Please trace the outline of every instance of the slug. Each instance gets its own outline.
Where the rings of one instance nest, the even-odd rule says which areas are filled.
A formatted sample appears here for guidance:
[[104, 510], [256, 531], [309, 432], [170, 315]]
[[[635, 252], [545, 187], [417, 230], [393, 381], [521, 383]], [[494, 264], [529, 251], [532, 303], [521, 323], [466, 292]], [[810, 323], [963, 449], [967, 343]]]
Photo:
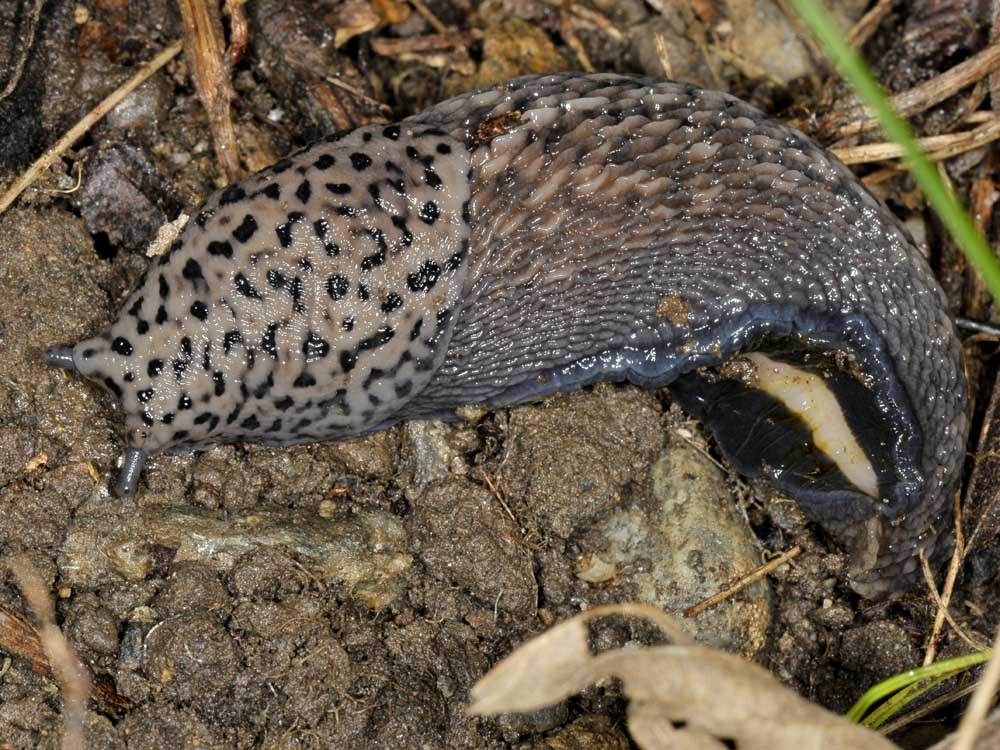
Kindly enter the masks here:
[[201, 450], [238, 440], [287, 445], [359, 435], [407, 419], [452, 417], [458, 405], [509, 406], [607, 379], [670, 389], [680, 404], [705, 422], [739, 471], [769, 480], [851, 553], [850, 583], [865, 597], [904, 591], [915, 580], [920, 549], [937, 562], [949, 548], [952, 497], [959, 480], [968, 428], [967, 387], [957, 335], [939, 285], [904, 227], [844, 166], [805, 137], [730, 95], [654, 78], [567, 73], [529, 77], [451, 99], [396, 124], [337, 133], [210, 197], [166, 253], [152, 263], [107, 330], [72, 347], [49, 348], [45, 363], [75, 370], [109, 390], [125, 413], [127, 448], [116, 491], [135, 493], [146, 456], [159, 450]]

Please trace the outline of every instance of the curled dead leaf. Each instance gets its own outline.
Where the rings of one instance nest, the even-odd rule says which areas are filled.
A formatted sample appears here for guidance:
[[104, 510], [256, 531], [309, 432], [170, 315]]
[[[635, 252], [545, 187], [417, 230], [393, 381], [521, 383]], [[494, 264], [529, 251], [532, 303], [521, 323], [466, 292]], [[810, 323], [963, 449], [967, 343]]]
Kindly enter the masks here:
[[383, 22], [382, 18], [373, 8], [371, 3], [360, 0], [356, 2], [349, 2], [340, 8], [335, 21], [336, 29], [334, 37], [334, 45], [337, 49], [354, 37], [373, 30]]
[[[735, 746], [744, 750], [890, 750], [895, 746], [878, 734], [812, 704], [785, 687], [767, 671], [734, 655], [694, 644], [672, 620], [657, 609], [642, 605], [621, 605], [596, 608], [560, 624], [527, 643], [497, 665], [472, 688], [470, 713], [480, 715], [530, 711], [554, 704], [599, 681], [612, 677], [620, 679], [629, 702], [628, 725], [634, 741], [645, 750], [718, 750]], [[676, 642], [670, 645], [614, 650], [595, 655], [589, 650], [587, 622], [613, 614], [645, 617], [656, 622]]]

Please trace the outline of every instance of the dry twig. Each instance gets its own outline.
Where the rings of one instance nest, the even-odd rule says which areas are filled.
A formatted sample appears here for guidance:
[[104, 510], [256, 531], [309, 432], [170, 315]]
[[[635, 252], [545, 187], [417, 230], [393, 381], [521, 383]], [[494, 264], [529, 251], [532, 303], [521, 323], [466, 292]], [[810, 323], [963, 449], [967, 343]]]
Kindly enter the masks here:
[[221, 21], [214, 5], [210, 9], [205, 0], [178, 0], [185, 30], [187, 56], [198, 95], [207, 113], [217, 160], [228, 182], [235, 182], [244, 176], [239, 160], [239, 152], [231, 117], [231, 105], [234, 93], [230, 76], [230, 68], [225, 55]]
[[944, 603], [938, 590], [929, 563], [922, 549], [919, 556], [925, 581], [938, 610], [960, 638], [971, 648], [975, 651], [984, 651], [990, 647], [986, 644], [978, 641], [959, 624], [955, 621], [948, 608]]
[[395, 57], [406, 54], [433, 52], [466, 47], [474, 41], [478, 35], [472, 31], [466, 32], [451, 31], [441, 34], [436, 33], [411, 37], [377, 37], [371, 40], [372, 49], [378, 54], [388, 57]]
[[243, 8], [246, 0], [225, 0], [225, 6], [230, 18], [230, 44], [225, 54], [225, 62], [230, 68], [242, 59], [248, 44], [249, 30], [247, 18]]
[[46, 0], [36, 0], [35, 4], [31, 10], [28, 20], [28, 31], [26, 35], [22, 35], [21, 46], [16, 62], [12, 67], [9, 81], [0, 94], [0, 103], [13, 93], [21, 79], [30, 51], [33, 45], [39, 21], [40, 14]]
[[60, 685], [63, 702], [63, 729], [62, 750], [84, 750], [84, 722], [91, 685], [89, 672], [76, 656], [69, 643], [56, 624], [53, 604], [44, 584], [26, 557], [8, 561], [8, 567], [14, 575], [39, 624], [38, 638], [47, 660]]
[[182, 41], [176, 41], [167, 47], [146, 64], [130, 79], [123, 84], [74, 125], [60, 140], [33, 163], [22, 175], [0, 198], [0, 215], [17, 199], [17, 197], [26, 189], [53, 163], [94, 125], [133, 91], [180, 52], [183, 46]]
[[847, 33], [846, 37], [849, 43], [858, 48], [862, 47], [876, 30], [883, 20], [892, 10], [895, 0], [880, 0], [856, 22]]
[[[1000, 139], [1000, 117], [995, 117], [972, 130], [917, 139], [918, 144], [931, 161], [940, 161], [983, 146]], [[900, 158], [904, 153], [902, 147], [894, 142], [881, 142], [850, 147], [830, 148], [831, 152], [846, 164], [860, 164]]]
[[[932, 630], [927, 642], [924, 661], [924, 666], [932, 664], [935, 660], [937, 643], [950, 603], [956, 579], [964, 557], [966, 548], [964, 534], [962, 527], [962, 512], [960, 494], [956, 492], [954, 498], [955, 547], [940, 596], [936, 597], [938, 605]], [[921, 558], [926, 559], [922, 549], [920, 553]]]
[[422, 0], [408, 0], [414, 9], [434, 28], [437, 33], [442, 34], [448, 33], [449, 30], [424, 3]]
[[993, 645], [993, 655], [983, 673], [978, 686], [961, 720], [952, 750], [972, 750], [977, 736], [1000, 685], [1000, 630], [999, 628]]
[[[975, 55], [932, 79], [890, 97], [890, 103], [901, 116], [906, 117], [922, 112], [969, 86], [978, 82], [1000, 67], [1000, 44], [992, 44]], [[844, 111], [833, 112], [820, 129], [839, 139], [860, 134], [879, 126], [877, 120], [864, 106], [856, 106]]]
[[796, 545], [738, 580], [725, 590], [714, 595], [684, 610], [684, 616], [691, 618], [729, 598], [758, 580], [769, 574], [786, 562], [798, 556], [802, 551], [800, 546]]

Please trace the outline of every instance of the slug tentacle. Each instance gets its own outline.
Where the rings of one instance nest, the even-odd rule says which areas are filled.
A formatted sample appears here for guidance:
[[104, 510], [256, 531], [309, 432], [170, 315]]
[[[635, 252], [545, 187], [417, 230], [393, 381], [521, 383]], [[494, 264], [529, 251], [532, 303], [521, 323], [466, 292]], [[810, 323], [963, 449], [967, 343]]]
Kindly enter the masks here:
[[43, 356], [43, 363], [50, 367], [72, 370], [77, 370], [73, 357], [73, 349], [70, 347], [63, 347], [58, 346], [48, 348]]
[[365, 128], [332, 137], [214, 195], [127, 299], [121, 317], [106, 332], [69, 349], [50, 349], [46, 363], [74, 367], [112, 392], [124, 406], [130, 446], [118, 488], [133, 492], [146, 454], [243, 440], [289, 444], [361, 434], [402, 419], [451, 416], [460, 404], [510, 405], [606, 379], [670, 387], [681, 404], [706, 422], [740, 471], [768, 478], [853, 553], [852, 585], [866, 597], [903, 589], [915, 579], [920, 549], [937, 561], [947, 550], [952, 492], [957, 488], [968, 427], [966, 385], [958, 339], [938, 284], [901, 223], [842, 165], [804, 137], [729, 95], [656, 79], [570, 73], [526, 78], [446, 101], [394, 126]]

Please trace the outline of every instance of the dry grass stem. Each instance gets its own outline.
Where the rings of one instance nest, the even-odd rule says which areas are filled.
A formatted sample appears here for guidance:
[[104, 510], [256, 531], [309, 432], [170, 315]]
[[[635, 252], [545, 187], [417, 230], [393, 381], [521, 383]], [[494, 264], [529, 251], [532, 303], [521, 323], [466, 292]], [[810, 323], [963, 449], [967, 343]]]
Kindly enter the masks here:
[[684, 610], [684, 616], [691, 618], [729, 598], [772, 572], [786, 562], [798, 556], [802, 551], [800, 546], [796, 545], [738, 580], [725, 590], [714, 595]]
[[[964, 534], [962, 527], [962, 513], [960, 495], [956, 492], [953, 500], [954, 504], [955, 547], [946, 576], [944, 585], [939, 598], [936, 593], [932, 575], [928, 585], [938, 605], [932, 630], [927, 642], [924, 661], [924, 666], [932, 664], [936, 655], [937, 641], [940, 636], [950, 603], [958, 573], [964, 558], [966, 548]], [[922, 563], [926, 564], [926, 557], [921, 549], [920, 556]]]
[[959, 725], [953, 745], [952, 750], [972, 750], [981, 727], [1000, 687], [1000, 630], [999, 628], [993, 645], [993, 655], [986, 667]]
[[971, 634], [966, 631], [952, 616], [947, 606], [945, 606], [939, 593], [928, 561], [922, 549], [919, 556], [925, 581], [938, 610], [960, 638], [971, 648], [975, 651], [984, 651], [989, 648], [988, 644], [979, 641]]
[[576, 33], [574, 23], [574, 19], [568, 12], [562, 12], [560, 16], [560, 32], [570, 49], [572, 49], [578, 60], [582, 69], [587, 72], [594, 72], [595, 68], [584, 46]]
[[847, 41], [855, 47], [860, 48], [871, 36], [875, 32], [882, 21], [892, 10], [895, 0], [880, 0], [857, 21], [846, 34]]
[[23, 71], [32, 47], [39, 22], [40, 14], [46, 0], [36, 0], [28, 19], [28, 29], [27, 34], [22, 36], [21, 45], [18, 56], [11, 70], [10, 78], [0, 95], [0, 102], [4, 101], [13, 93], [21, 79]]
[[[941, 102], [963, 89], [978, 82], [1000, 67], [1000, 44], [993, 44], [968, 59], [930, 80], [890, 97], [890, 103], [897, 113], [904, 117], [919, 113]], [[836, 139], [857, 135], [879, 127], [876, 118], [862, 105], [844, 111], [832, 113], [821, 129], [832, 133]]]
[[239, 152], [231, 117], [231, 105], [234, 93], [230, 76], [230, 67], [226, 59], [221, 20], [216, 5], [209, 6], [204, 0], [177, 0], [184, 24], [186, 41], [186, 53], [192, 72], [192, 76], [199, 98], [207, 113], [217, 161], [228, 183], [237, 181], [245, 175], [239, 163]]
[[372, 49], [379, 55], [391, 57], [407, 54], [433, 52], [466, 47], [474, 41], [479, 35], [472, 32], [451, 31], [441, 34], [437, 33], [411, 37], [378, 37], [371, 40]]
[[88, 698], [92, 687], [88, 670], [75, 655], [69, 643], [56, 624], [54, 607], [45, 585], [27, 558], [19, 557], [8, 561], [8, 566], [14, 575], [25, 598], [32, 609], [39, 624], [38, 632], [40, 641], [48, 662], [60, 685], [63, 702], [63, 722], [64, 728], [61, 746], [64, 750], [84, 750], [84, 721], [86, 714]]
[[572, 14], [589, 23], [609, 36], [619, 42], [624, 42], [626, 37], [608, 18], [598, 11], [586, 7], [581, 5], [573, 4], [570, 9]]
[[[920, 138], [917, 142], [930, 160], [939, 161], [986, 145], [1000, 139], [1000, 117], [992, 117], [987, 122], [972, 130], [942, 135]], [[831, 148], [830, 151], [846, 164], [861, 164], [901, 158], [904, 153], [902, 147], [893, 142], [881, 142], [850, 147]]]
[[83, 117], [53, 146], [34, 162], [21, 176], [0, 198], [0, 215], [17, 199], [17, 197], [26, 189], [68, 149], [101, 119], [133, 91], [180, 52], [184, 42], [176, 41], [167, 47], [146, 64], [134, 75]]
[[665, 39], [662, 33], [656, 32], [653, 36], [656, 51], [664, 76], [670, 79], [674, 79], [673, 69]]
[[249, 29], [247, 17], [243, 9], [246, 0], [225, 0], [225, 7], [230, 17], [230, 44], [225, 54], [225, 64], [230, 67], [236, 64], [242, 59], [248, 44], [249, 36]]
[[408, 0], [414, 9], [434, 28], [437, 33], [442, 34], [448, 33], [449, 30], [424, 3], [422, 0]]
[[356, 87], [341, 80], [335, 77], [327, 75], [320, 76], [323, 81], [350, 94], [355, 97], [384, 111], [391, 112], [391, 107], [364, 93]]

